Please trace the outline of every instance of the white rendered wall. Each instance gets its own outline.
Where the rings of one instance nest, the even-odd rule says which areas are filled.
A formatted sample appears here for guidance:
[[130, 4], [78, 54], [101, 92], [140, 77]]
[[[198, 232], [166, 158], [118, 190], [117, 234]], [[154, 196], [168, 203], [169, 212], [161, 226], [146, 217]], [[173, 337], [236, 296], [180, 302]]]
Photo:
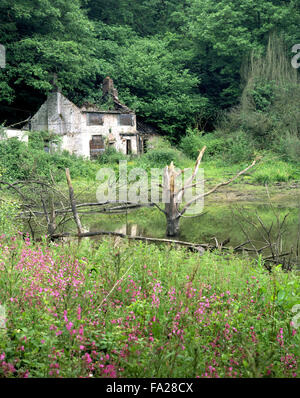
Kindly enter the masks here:
[[54, 92], [49, 94], [45, 103], [40, 107], [39, 111], [35, 114], [31, 120], [31, 131], [37, 131], [46, 130], [62, 136], [61, 149], [79, 155], [90, 158], [90, 141], [93, 135], [100, 135], [104, 138], [114, 138], [113, 146], [118, 150], [126, 154], [126, 139], [130, 139], [131, 143], [132, 153], [137, 153], [137, 140], [135, 135], [125, 136], [121, 134], [136, 134], [136, 116], [133, 114], [134, 120], [133, 126], [121, 126], [119, 120], [119, 113], [112, 113], [100, 112], [103, 116], [103, 125], [88, 125], [87, 120], [87, 113], [82, 111], [59, 92]]
[[20, 141], [28, 143], [28, 132], [24, 130], [10, 129], [6, 129], [4, 130], [7, 138], [10, 138], [17, 137]]

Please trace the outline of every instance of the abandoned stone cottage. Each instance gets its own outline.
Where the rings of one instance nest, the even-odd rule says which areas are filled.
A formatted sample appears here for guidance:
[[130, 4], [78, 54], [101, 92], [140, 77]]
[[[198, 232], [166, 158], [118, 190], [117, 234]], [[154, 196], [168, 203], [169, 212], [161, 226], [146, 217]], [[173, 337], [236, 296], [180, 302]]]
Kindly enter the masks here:
[[[48, 131], [61, 137], [60, 150], [66, 150], [71, 153], [93, 159], [102, 153], [110, 146], [125, 154], [140, 154], [144, 152], [147, 144], [155, 134], [154, 130], [143, 123], [139, 121], [139, 131], [137, 127], [136, 114], [118, 100], [118, 93], [114, 86], [112, 79], [108, 77], [103, 80], [102, 102], [110, 105], [108, 110], [104, 110], [95, 105], [86, 105], [80, 108], [66, 98], [55, 85], [52, 91], [35, 115], [30, 119], [29, 123], [25, 126], [25, 130], [36, 131]], [[45, 150], [55, 149], [55, 145], [45, 142]], [[21, 137], [21, 133], [13, 135]]]

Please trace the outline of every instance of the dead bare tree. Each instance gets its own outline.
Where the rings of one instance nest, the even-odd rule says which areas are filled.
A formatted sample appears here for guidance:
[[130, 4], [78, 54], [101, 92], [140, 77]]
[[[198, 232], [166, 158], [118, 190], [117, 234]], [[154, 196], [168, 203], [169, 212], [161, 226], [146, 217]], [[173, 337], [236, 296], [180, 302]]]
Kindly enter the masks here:
[[176, 236], [179, 231], [179, 222], [189, 207], [193, 205], [197, 201], [215, 192], [220, 188], [229, 184], [252, 168], [257, 163], [258, 159], [256, 159], [247, 167], [228, 180], [220, 183], [205, 193], [202, 193], [183, 204], [182, 208], [180, 208], [180, 204], [184, 196], [185, 191], [203, 183], [203, 180], [195, 182], [196, 176], [199, 170], [200, 164], [207, 146], [204, 146], [200, 152], [194, 167], [193, 173], [192, 174], [183, 187], [176, 190], [175, 180], [185, 171], [176, 172], [173, 162], [165, 168], [164, 173], [163, 184], [159, 186], [166, 192], [168, 200], [164, 209], [156, 203], [153, 204], [165, 215], [167, 223], [166, 234], [168, 236]]
[[[266, 187], [269, 200], [269, 207], [273, 215], [273, 220], [268, 224], [264, 221], [257, 211], [249, 213], [245, 208], [238, 206], [232, 206], [232, 215], [247, 240], [246, 244], [251, 245], [252, 249], [244, 247], [247, 251], [253, 251], [257, 256], [261, 255], [268, 270], [271, 270], [273, 264], [282, 264], [283, 269], [290, 270], [293, 265], [297, 263], [298, 259], [297, 248], [295, 253], [292, 243], [290, 247], [288, 247], [288, 242], [291, 242], [290, 237], [287, 236], [287, 227], [286, 222], [290, 213], [287, 213], [280, 215], [279, 209], [276, 209], [271, 200], [267, 186]], [[300, 220], [299, 218], [298, 233], [299, 238], [300, 224]], [[298, 239], [296, 243], [298, 246]]]
[[[33, 240], [39, 235], [47, 234], [50, 239], [60, 234], [64, 234], [64, 225], [73, 219], [77, 227], [77, 234], [78, 236], [84, 232], [80, 219], [79, 214], [96, 213], [110, 214], [111, 213], [117, 214], [129, 209], [134, 209], [143, 206], [135, 203], [128, 202], [120, 204], [116, 201], [109, 201], [102, 203], [95, 202], [93, 203], [77, 203], [78, 197], [83, 194], [80, 192], [75, 195], [69, 170], [66, 168], [66, 179], [68, 184], [69, 194], [62, 189], [62, 185], [57, 185], [52, 174], [50, 180], [37, 179], [33, 180], [23, 180], [11, 182], [0, 180], [0, 198], [1, 196], [1, 191], [13, 192], [14, 197], [17, 198], [20, 205], [20, 210], [17, 217], [23, 222], [27, 223]], [[93, 209], [88, 212], [87, 209]], [[68, 215], [72, 213], [71, 217]]]
[[[118, 203], [118, 201], [102, 203], [90, 203], [76, 204], [75, 196], [72, 184], [69, 170], [66, 168], [66, 175], [69, 191], [69, 195], [64, 194], [61, 189], [55, 183], [54, 179], [47, 181], [38, 180], [18, 181], [11, 183], [0, 181], [0, 191], [2, 186], [6, 186], [6, 189], [12, 189], [17, 193], [23, 203], [22, 208], [24, 216], [28, 215], [28, 221], [30, 229], [33, 233], [34, 229], [31, 225], [32, 220], [40, 224], [39, 215], [44, 215], [47, 230], [50, 237], [58, 234], [58, 228], [68, 221], [67, 214], [72, 211], [78, 232], [78, 236], [83, 235], [83, 230], [77, 208], [82, 207], [101, 206], [100, 212], [120, 211], [125, 208], [133, 208], [142, 206], [138, 203], [127, 202], [116, 208], [112, 209], [104, 206]], [[177, 172], [173, 163], [165, 167], [164, 172], [163, 179], [161, 187], [168, 200], [164, 201], [164, 208], [161, 207], [160, 203], [150, 203], [155, 206], [165, 215], [167, 223], [166, 236], [174, 236], [178, 233], [180, 220], [184, 215], [189, 207], [193, 205], [198, 200], [211, 194], [223, 186], [228, 185], [250, 169], [256, 164], [257, 159], [250, 165], [230, 179], [220, 183], [206, 192], [199, 195], [184, 203], [183, 200], [187, 191], [203, 183], [203, 180], [197, 182], [196, 178], [206, 147], [203, 147], [199, 154], [193, 170], [192, 175], [188, 178], [183, 187], [176, 188], [176, 179], [184, 173], [184, 170]], [[56, 208], [59, 202], [61, 208]], [[59, 220], [56, 218], [63, 217]]]
[[66, 173], [66, 177], [69, 189], [69, 193], [71, 206], [75, 222], [78, 230], [78, 234], [81, 234], [83, 231], [80, 219], [77, 211], [76, 204], [73, 187], [72, 184], [69, 170], [68, 167], [65, 171]]
[[[61, 206], [66, 207], [68, 203], [68, 199], [60, 189], [59, 190], [54, 181], [50, 182], [42, 180], [33, 180], [9, 182], [1, 180], [0, 183], [0, 191], [3, 190], [13, 192], [15, 197], [19, 199], [20, 209], [19, 216], [25, 216], [25, 220], [28, 224], [32, 237], [35, 238], [35, 234], [39, 229], [43, 234], [46, 229], [49, 237], [56, 232], [57, 228], [63, 224], [65, 219], [65, 214], [62, 215], [58, 223], [56, 217], [55, 204], [60, 203]], [[38, 216], [44, 216], [44, 220]]]

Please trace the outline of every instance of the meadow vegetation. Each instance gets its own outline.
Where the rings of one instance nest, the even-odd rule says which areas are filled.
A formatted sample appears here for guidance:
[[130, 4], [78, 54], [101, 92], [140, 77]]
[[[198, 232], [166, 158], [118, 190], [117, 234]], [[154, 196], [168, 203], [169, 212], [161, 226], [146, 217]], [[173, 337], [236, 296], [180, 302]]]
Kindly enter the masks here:
[[218, 182], [246, 167], [256, 156], [261, 156], [262, 160], [251, 172], [240, 178], [236, 183], [246, 182], [257, 185], [271, 184], [279, 182], [300, 181], [300, 171], [299, 162], [281, 155], [271, 150], [257, 150], [247, 139], [246, 135], [242, 131], [239, 135], [224, 137], [220, 132], [203, 134], [197, 130], [188, 130], [187, 135], [183, 138], [178, 146], [174, 146], [164, 137], [157, 138], [148, 152], [138, 157], [134, 155], [128, 157], [111, 148], [96, 160], [89, 160], [70, 154], [66, 151], [54, 151], [50, 153], [45, 152], [43, 145], [43, 132], [31, 134], [28, 145], [14, 138], [0, 141], [0, 163], [2, 180], [12, 182], [18, 180], [33, 180], [39, 178], [47, 180], [54, 178], [57, 184], [65, 180], [65, 169], [69, 167], [72, 178], [78, 186], [95, 182], [97, 173], [102, 167], [111, 167], [118, 173], [120, 160], [128, 160], [128, 171], [136, 167], [142, 168], [150, 174], [151, 168], [162, 168], [173, 161], [177, 168], [193, 168], [200, 147], [207, 146], [202, 165], [204, 169], [206, 179], [212, 183]]
[[[95, 197], [97, 171], [110, 166], [118, 173], [119, 160], [128, 160], [128, 171], [138, 166], [150, 173], [151, 168], [162, 168], [172, 162], [180, 169], [193, 167], [200, 149], [207, 147], [202, 164], [208, 186], [229, 179], [259, 156], [263, 159], [252, 170], [234, 183], [241, 194], [267, 185], [300, 182], [300, 153], [299, 72], [290, 65], [290, 47], [296, 43], [300, 16], [297, 2], [268, 1], [268, 8], [261, 1], [195, 0], [135, 0], [89, 1], [73, 0], [47, 1], [1, 0], [0, 9], [0, 42], [7, 50], [7, 66], [0, 75], [0, 124], [16, 126], [35, 113], [53, 87], [51, 82], [55, 72], [59, 89], [78, 106], [90, 102], [102, 106], [101, 81], [108, 75], [115, 80], [121, 101], [135, 111], [138, 117], [154, 126], [160, 135], [142, 156], [126, 156], [110, 148], [96, 160], [88, 160], [60, 150], [60, 139], [45, 131], [29, 133], [28, 145], [13, 138], [4, 140], [4, 129], [0, 126], [0, 183], [0, 240], [0, 378], [53, 377], [170, 377], [214, 378], [223, 377], [299, 378], [300, 336], [292, 310], [300, 301], [299, 271], [286, 272], [279, 263], [267, 270], [261, 257], [235, 256], [231, 250], [206, 252], [202, 255], [172, 246], [161, 246], [110, 238], [93, 241], [89, 239], [52, 242], [42, 232], [41, 240], [31, 240], [17, 217], [22, 204], [7, 184], [19, 181], [30, 191], [29, 181], [55, 182], [60, 190], [66, 190], [65, 169], [69, 168], [76, 194], [81, 190], [85, 199]], [[140, 217], [140, 223], [156, 231], [162, 223], [158, 210], [146, 208], [126, 217], [126, 223]], [[201, 233], [209, 239], [222, 227], [217, 210], [213, 208]], [[182, 227], [198, 237], [199, 227], [188, 220]], [[222, 212], [223, 221], [233, 224], [231, 216]], [[272, 226], [274, 216], [267, 212], [267, 220]], [[113, 226], [116, 216], [105, 221]]]
[[35, 243], [17, 236], [0, 236], [0, 301], [6, 312], [6, 328], [0, 329], [0, 376], [5, 377], [258, 377], [299, 377], [299, 332], [291, 323], [294, 315], [290, 309], [299, 301], [300, 289], [299, 279], [295, 272], [284, 273], [278, 265], [270, 275], [260, 261], [237, 257], [232, 254], [206, 253], [202, 256], [182, 249], [107, 239], [94, 243], [88, 240], [61, 244]]

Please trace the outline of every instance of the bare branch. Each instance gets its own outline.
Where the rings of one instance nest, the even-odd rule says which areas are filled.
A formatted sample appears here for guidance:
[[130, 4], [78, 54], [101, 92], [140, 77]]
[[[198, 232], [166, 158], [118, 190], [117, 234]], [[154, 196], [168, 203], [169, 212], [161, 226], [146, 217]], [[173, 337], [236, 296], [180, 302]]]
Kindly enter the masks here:
[[246, 168], [238, 173], [233, 177], [229, 180], [218, 184], [213, 188], [207, 192], [199, 195], [195, 198], [186, 203], [186, 204], [179, 214], [179, 218], [182, 214], [184, 214], [188, 207], [192, 205], [194, 202], [203, 197], [205, 197], [211, 194], [221, 187], [229, 184], [245, 173], [254, 166], [259, 159], [255, 159], [252, 163], [251, 165], [250, 165]]
[[69, 189], [69, 191], [70, 201], [74, 217], [75, 222], [77, 226], [78, 232], [80, 235], [83, 231], [81, 223], [79, 216], [77, 212], [75, 199], [74, 197], [74, 193], [71, 181], [70, 173], [68, 168], [67, 167], [65, 171], [66, 173], [66, 177]]
[[157, 203], [151, 202], [151, 204], [158, 208], [160, 211], [166, 215], [167, 214], [166, 211], [163, 210]]
[[206, 146], [204, 146], [200, 152], [198, 156], [197, 160], [195, 164], [194, 170], [191, 177], [187, 180], [186, 185], [175, 193], [176, 194], [174, 195], [179, 197], [180, 193], [181, 195], [182, 196], [185, 189], [187, 189], [187, 185], [188, 187], [192, 182], [196, 175], [199, 169], [200, 164], [203, 156], [206, 149]]

